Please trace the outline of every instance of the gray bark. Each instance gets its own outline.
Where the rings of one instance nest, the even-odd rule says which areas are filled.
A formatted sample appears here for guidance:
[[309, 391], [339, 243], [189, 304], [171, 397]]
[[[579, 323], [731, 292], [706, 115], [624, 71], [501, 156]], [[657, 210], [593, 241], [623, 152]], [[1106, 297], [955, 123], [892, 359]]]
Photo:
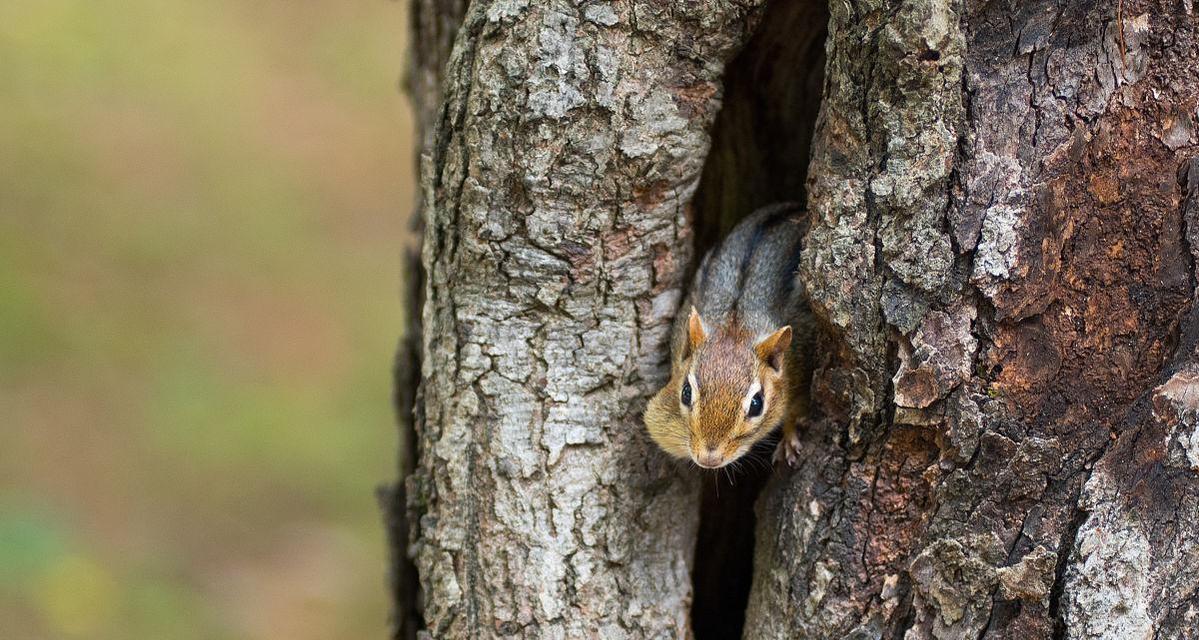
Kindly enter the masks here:
[[[415, 470], [417, 449], [415, 425], [416, 417], [424, 409], [417, 401], [422, 356], [421, 325], [424, 297], [424, 271], [421, 263], [420, 238], [423, 234], [425, 213], [418, 197], [410, 217], [411, 236], [403, 248], [405, 330], [398, 343], [394, 369], [394, 398], [400, 442], [397, 465], [400, 482], [380, 489], [380, 500], [384, 513], [392, 559], [389, 574], [393, 603], [390, 635], [397, 640], [413, 640], [424, 625], [421, 616], [417, 570], [408, 551], [410, 537], [413, 533], [405, 481]], [[456, 33], [466, 9], [466, 0], [412, 0], [410, 5], [409, 64], [404, 77], [405, 90], [414, 108], [419, 158], [428, 157], [433, 147], [435, 118], [440, 105], [445, 68]]]
[[777, 2], [726, 80], [730, 94], [709, 156], [709, 131], [722, 98], [721, 71], [761, 18], [753, 3], [683, 2], [419, 2], [413, 87], [424, 134], [422, 396], [409, 398], [415, 413], [406, 509], [391, 508], [398, 541], [398, 613], [429, 637], [686, 637], [699, 499], [695, 473], [665, 460], [642, 433], [640, 410], [665, 373], [667, 333], [693, 253], [758, 204], [805, 197], [813, 217], [800, 272], [818, 318], [821, 358], [813, 377], [814, 412], [798, 469], [776, 470], [756, 504], [756, 535], [711, 530], [748, 521], [735, 507], [706, 517], [701, 600], [719, 616], [720, 584], [743, 582], [719, 564], [736, 545], [754, 544], [753, 585], [745, 615], [744, 638], [1199, 638], [1199, 312], [1193, 307], [1199, 229], [1198, 28], [1190, 2], [863, 0], [829, 4], [823, 96], [805, 168], [811, 86], [819, 4]]
[[422, 587], [424, 620], [429, 637], [676, 637], [686, 634], [697, 493], [680, 469], [652, 451], [639, 422], [644, 401], [665, 376], [666, 340], [690, 255], [689, 201], [699, 176], [720, 94], [719, 77], [724, 64], [749, 33], [753, 3], [697, 2], [574, 5], [566, 2], [472, 2], [463, 18], [445, 76], [444, 98], [422, 174], [427, 219], [424, 240], [425, 293], [422, 401], [417, 414], [417, 467], [408, 481], [413, 556]]

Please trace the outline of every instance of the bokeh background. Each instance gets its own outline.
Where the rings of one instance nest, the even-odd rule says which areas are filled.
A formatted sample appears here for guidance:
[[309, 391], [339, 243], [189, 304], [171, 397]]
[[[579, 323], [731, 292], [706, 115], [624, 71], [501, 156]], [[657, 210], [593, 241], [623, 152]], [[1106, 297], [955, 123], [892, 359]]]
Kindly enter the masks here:
[[407, 102], [397, 87], [404, 63], [405, 5], [387, 0], [124, 0], [4, 0], [0, 16], [0, 639], [381, 638], [386, 630], [385, 543], [372, 489], [393, 477], [396, 445], [388, 391], [391, 354], [401, 327], [399, 251], [413, 197], [412, 134]]

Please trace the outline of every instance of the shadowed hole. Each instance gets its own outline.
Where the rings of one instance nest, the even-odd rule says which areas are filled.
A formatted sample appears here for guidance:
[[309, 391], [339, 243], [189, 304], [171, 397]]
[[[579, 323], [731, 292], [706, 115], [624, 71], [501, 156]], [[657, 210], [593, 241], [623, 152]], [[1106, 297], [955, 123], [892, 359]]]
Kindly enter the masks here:
[[[701, 256], [746, 215], [764, 205], [786, 201], [803, 202], [811, 142], [822, 96], [828, 16], [827, 6], [819, 2], [775, 2], [770, 3], [754, 37], [724, 71], [724, 102], [713, 129], [712, 145], [694, 201], [697, 256]], [[754, 502], [773, 474], [768, 464], [741, 464], [739, 472], [708, 474], [703, 481], [699, 533], [694, 557], [692, 623], [695, 636], [698, 640], [740, 639], [753, 578]], [[771, 439], [749, 454], [769, 462], [775, 440]]]

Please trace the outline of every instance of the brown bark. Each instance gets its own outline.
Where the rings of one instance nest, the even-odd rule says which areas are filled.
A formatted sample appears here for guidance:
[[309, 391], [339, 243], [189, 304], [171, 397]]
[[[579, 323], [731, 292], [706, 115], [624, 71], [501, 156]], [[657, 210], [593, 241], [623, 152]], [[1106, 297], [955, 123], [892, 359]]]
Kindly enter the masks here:
[[806, 435], [807, 458], [796, 473], [777, 479], [761, 499], [756, 573], [745, 637], [1033, 638], [1194, 637], [1196, 494], [1195, 470], [1186, 454], [1194, 440], [1194, 339], [1178, 332], [1194, 296], [1193, 261], [1186, 238], [1194, 232], [1193, 183], [1174, 178], [1194, 152], [1196, 33], [1188, 5], [1057, 3], [920, 2], [832, 4], [828, 76], [809, 177], [813, 225], [802, 275], [824, 324], [825, 357], [814, 384], [822, 420]]

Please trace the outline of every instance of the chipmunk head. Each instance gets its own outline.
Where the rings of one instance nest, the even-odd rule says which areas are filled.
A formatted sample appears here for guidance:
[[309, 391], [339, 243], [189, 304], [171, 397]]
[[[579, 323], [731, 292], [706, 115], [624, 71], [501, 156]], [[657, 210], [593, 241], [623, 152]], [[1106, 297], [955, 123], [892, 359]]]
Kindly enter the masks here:
[[692, 308], [683, 353], [679, 355], [670, 381], [651, 401], [646, 413], [646, 423], [652, 437], [667, 452], [678, 457], [689, 457], [698, 465], [707, 468], [721, 467], [739, 458], [781, 423], [785, 415], [788, 399], [783, 370], [792, 335], [790, 326], [785, 326], [765, 336], [753, 336], [736, 327], [721, 327], [711, 332], [696, 310]]

